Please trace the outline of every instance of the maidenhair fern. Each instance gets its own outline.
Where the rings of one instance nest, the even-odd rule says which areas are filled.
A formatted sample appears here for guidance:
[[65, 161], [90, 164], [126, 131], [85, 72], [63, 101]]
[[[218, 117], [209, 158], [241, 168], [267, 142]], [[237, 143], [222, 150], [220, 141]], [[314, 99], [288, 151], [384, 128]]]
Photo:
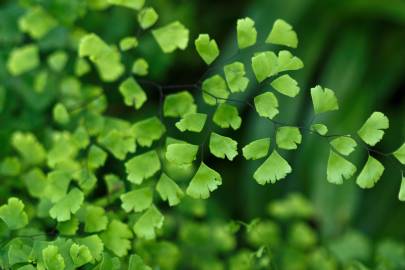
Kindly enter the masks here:
[[[158, 237], [166, 220], [164, 203], [173, 208], [183, 200], [206, 199], [221, 186], [224, 176], [213, 166], [205, 162], [209, 153], [214, 157], [231, 162], [238, 158], [248, 160], [262, 160], [250, 180], [262, 185], [274, 184], [286, 178], [295, 169], [287, 160], [285, 151], [296, 151], [308, 136], [320, 137], [319, 143], [327, 142], [330, 148], [329, 156], [325, 156], [325, 181], [339, 185], [353, 177], [360, 188], [371, 188], [378, 184], [384, 172], [383, 157], [396, 158], [401, 164], [405, 165], [405, 144], [391, 153], [382, 153], [371, 148], [381, 141], [390, 122], [382, 112], [373, 112], [358, 130], [350, 133], [330, 134], [329, 129], [317, 116], [340, 109], [336, 93], [325, 85], [302, 90], [292, 73], [304, 67], [303, 62], [288, 49], [298, 47], [297, 34], [286, 21], [279, 19], [269, 28], [265, 42], [258, 41], [258, 32], [252, 19], [247, 17], [237, 20], [235, 37], [238, 53], [218, 68], [216, 60], [221, 58], [218, 43], [208, 34], [200, 34], [194, 41], [196, 52], [209, 67], [206, 73], [197, 82], [189, 84], [165, 85], [142, 78], [156, 67], [138, 54], [137, 47], [144, 41], [143, 34], [150, 33], [164, 54], [186, 49], [190, 38], [190, 31], [179, 21], [161, 24], [156, 9], [145, 5], [143, 0], [94, 1], [88, 8], [103, 9], [111, 5], [136, 11], [139, 30], [138, 35], [123, 37], [114, 44], [95, 33], [87, 32], [82, 29], [68, 28], [73, 44], [69, 49], [48, 52], [36, 43], [61, 23], [42, 7], [28, 8], [18, 21], [20, 31], [31, 37], [32, 42], [15, 48], [8, 54], [7, 69], [11, 76], [36, 76], [33, 91], [42, 92], [49, 73], [70, 70], [60, 83], [60, 92], [51, 108], [51, 114], [56, 128], [46, 140], [30, 132], [15, 131], [12, 137], [14, 155], [4, 158], [0, 164], [0, 176], [21, 180], [31, 198], [27, 199], [29, 207], [19, 198], [11, 197], [6, 204], [0, 206], [0, 218], [7, 226], [6, 232], [7, 240], [1, 244], [0, 265], [3, 269], [101, 269], [152, 269], [135, 253], [143, 242]], [[240, 128], [244, 120], [236, 104], [244, 105], [274, 125], [275, 133], [252, 141], [244, 145], [230, 132]], [[268, 221], [266, 226], [253, 222], [245, 226], [251, 242], [258, 247], [254, 257], [240, 253], [232, 263], [236, 265], [245, 260], [261, 260], [271, 254], [266, 237], [280, 237], [277, 226]], [[285, 96], [292, 102], [297, 95], [308, 95], [312, 100], [314, 117], [306, 127], [277, 120], [284, 112], [279, 99]], [[140, 114], [135, 121], [108, 116], [107, 90], [121, 94], [122, 106], [128, 106], [130, 110], [141, 111], [150, 97], [157, 94], [161, 100], [155, 114]], [[311, 207], [296, 201], [301, 199], [292, 197], [288, 200], [270, 208], [272, 215], [308, 217], [312, 215]], [[315, 245], [317, 237], [310, 227], [298, 222], [291, 229], [289, 240], [292, 245], [304, 248]], [[213, 234], [225, 244], [229, 242], [229, 231], [200, 227], [201, 235]], [[95, 69], [101, 82], [113, 83], [108, 90], [86, 81], [83, 76]], [[110, 159], [119, 161], [126, 175], [114, 175], [115, 171], [106, 171], [104, 165]], [[348, 157], [359, 150], [369, 154], [364, 164], [353, 164]], [[92, 193], [99, 184], [105, 186], [106, 198], [95, 198]], [[166, 243], [156, 248], [175, 259], [171, 244]], [[405, 202], [405, 177], [396, 181], [400, 187], [399, 199]], [[193, 223], [183, 224], [181, 237], [187, 239], [188, 230], [194, 230]], [[248, 91], [255, 94], [252, 100], [237, 98], [239, 93]], [[129, 66], [124, 62], [127, 53], [134, 53], [138, 56]], [[249, 61], [245, 62], [238, 58], [240, 50], [250, 53]], [[200, 142], [190, 138], [193, 133], [205, 134]], [[55, 233], [53, 239], [43, 237], [48, 229]], [[325, 254], [320, 250], [316, 258], [327, 261]], [[187, 176], [188, 181], [178, 181], [179, 174]], [[207, 106], [202, 106], [196, 101], [201, 97]], [[66, 66], [75, 57], [73, 68]], [[42, 54], [50, 54], [44, 61]], [[25, 242], [25, 234], [32, 238]], [[153, 241], [144, 245], [158, 245]], [[166, 265], [163, 269], [177, 269]]]

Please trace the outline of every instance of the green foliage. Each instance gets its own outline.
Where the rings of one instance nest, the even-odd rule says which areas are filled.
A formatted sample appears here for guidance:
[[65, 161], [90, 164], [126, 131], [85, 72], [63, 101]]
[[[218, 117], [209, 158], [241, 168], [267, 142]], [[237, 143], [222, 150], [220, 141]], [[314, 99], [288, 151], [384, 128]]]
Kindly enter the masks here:
[[189, 39], [189, 30], [185, 28], [185, 26], [179, 22], [176, 21], [152, 31], [154, 37], [164, 53], [170, 53], [177, 49], [183, 50], [187, 47]]
[[40, 64], [39, 54], [39, 50], [36, 45], [30, 44], [25, 46], [13, 49], [8, 59], [7, 66], [8, 70], [12, 75], [17, 76], [34, 69]]
[[126, 172], [128, 173], [127, 179], [131, 182], [137, 184], [142, 184], [143, 180], [152, 176], [160, 170], [161, 166], [159, 158], [157, 152], [152, 150], [143, 154], [138, 155], [132, 158], [125, 163]]
[[279, 92], [287, 96], [291, 97], [295, 97], [299, 93], [300, 89], [297, 85], [298, 85], [297, 81], [296, 81], [287, 74], [281, 76], [274, 80], [271, 84], [271, 86]]
[[228, 128], [230, 127], [235, 130], [239, 129], [241, 125], [242, 120], [240, 116], [239, 115], [238, 110], [236, 107], [226, 103], [221, 103], [217, 108], [213, 116], [213, 122], [217, 125], [222, 128]]
[[273, 27], [266, 40], [266, 43], [268, 43], [287, 46], [289, 47], [296, 48], [298, 45], [298, 40], [297, 35], [290, 24], [281, 19], [278, 19], [274, 22]]
[[399, 163], [405, 164], [405, 142], [401, 147], [396, 150], [393, 154], [398, 160], [399, 161], [401, 162]]
[[225, 77], [229, 88], [232, 93], [245, 91], [248, 86], [249, 80], [245, 75], [246, 74], [244, 64], [240, 62], [234, 62], [234, 63], [226, 65], [224, 68]]
[[356, 168], [352, 163], [341, 156], [334, 151], [332, 150], [331, 149], [328, 161], [327, 170], [327, 179], [330, 183], [337, 184], [342, 184], [344, 179], [348, 179], [353, 176], [357, 169]]
[[225, 80], [219, 75], [215, 75], [205, 80], [202, 85], [203, 97], [205, 102], [210, 105], [215, 105], [219, 102], [220, 103], [224, 102], [229, 96], [230, 94], [227, 88]]
[[154, 9], [155, 8], [149, 7], [142, 9], [138, 14], [138, 21], [142, 29], [146, 29], [149, 28], [154, 25], [157, 21], [159, 17], [159, 16]]
[[148, 210], [143, 213], [143, 214], [136, 222], [133, 229], [136, 235], [140, 238], [142, 238], [148, 240], [154, 239], [156, 236], [156, 230], [159, 229], [163, 226], [164, 218], [164, 217], [154, 205], [151, 205]]
[[237, 40], [239, 48], [242, 49], [249, 47], [255, 44], [256, 42], [257, 36], [257, 32], [254, 26], [255, 25], [254, 21], [251, 18], [247, 17], [243, 19], [239, 19], [237, 22]]
[[144, 76], [148, 75], [148, 73], [149, 65], [145, 59], [141, 58], [135, 60], [132, 66], [132, 73], [139, 76]]
[[[300, 85], [289, 73], [305, 67], [302, 60], [287, 50], [271, 51], [271, 44], [295, 48], [299, 45], [297, 35], [290, 24], [278, 18], [266, 39], [260, 39], [261, 28], [249, 17], [238, 20], [235, 27], [238, 53], [218, 62], [220, 54], [217, 42], [207, 34], [200, 34], [194, 43], [197, 53], [208, 66], [214, 63], [196, 82], [183, 85], [163, 85], [148, 78], [160, 78], [175, 57], [161, 54], [154, 47], [168, 53], [186, 49], [189, 42], [190, 30], [170, 16], [172, 12], [162, 13], [172, 5], [164, 2], [155, 7], [145, 6], [145, 0], [49, 1], [35, 1], [27, 0], [0, 6], [0, 16], [6, 23], [0, 27], [0, 35], [6, 49], [0, 51], [0, 104], [2, 120], [2, 147], [0, 166], [2, 205], [0, 211], [0, 269], [163, 269], [232, 269], [294, 269], [366, 269], [371, 261], [381, 269], [403, 269], [404, 246], [400, 242], [384, 242], [376, 247], [375, 258], [370, 259], [371, 247], [362, 235], [352, 232], [330, 241], [319, 217], [324, 202], [319, 200], [315, 206], [299, 194], [290, 194], [287, 198], [270, 203], [267, 209], [271, 217], [263, 216], [249, 222], [224, 220], [222, 207], [217, 207], [227, 195], [222, 193], [207, 204], [205, 200], [225, 182], [225, 186], [243, 190], [248, 195], [253, 195], [251, 187], [228, 181], [229, 176], [221, 166], [232, 161], [233, 173], [248, 182], [253, 179], [260, 185], [275, 183], [291, 174], [299, 159], [292, 163], [285, 151], [303, 148], [306, 136], [313, 134], [331, 150], [328, 161], [316, 163], [326, 168], [326, 181], [339, 185], [356, 174], [356, 155], [371, 153], [355, 182], [362, 188], [371, 188], [379, 181], [385, 169], [378, 157], [395, 157], [403, 166], [405, 144], [391, 154], [369, 148], [380, 141], [389, 125], [388, 118], [380, 112], [373, 113], [355, 135], [328, 134], [328, 128], [338, 128], [318, 114], [339, 110], [336, 92], [318, 85], [310, 90], [315, 116], [309, 121], [303, 119], [299, 126], [291, 123], [293, 107], [288, 104], [301, 104]], [[254, 203], [245, 201], [241, 210], [248, 217], [251, 207], [264, 204], [258, 196]], [[260, 127], [251, 126], [247, 109], [256, 110]], [[245, 164], [256, 169], [251, 178], [238, 170]], [[405, 179], [402, 175], [398, 199], [405, 202]], [[336, 212], [343, 226], [350, 218], [349, 214]], [[308, 95], [300, 73], [297, 77], [304, 95]], [[268, 130], [260, 125], [266, 121], [272, 126], [272, 132], [264, 133]], [[166, 79], [183, 81], [176, 72]], [[240, 137], [243, 132], [253, 136], [244, 142]], [[295, 172], [302, 178], [308, 175], [302, 169]], [[206, 217], [216, 217], [215, 221], [205, 222]], [[247, 127], [240, 131], [242, 118]], [[262, 133], [252, 141], [258, 128]], [[244, 159], [237, 156], [241, 149]], [[236, 199], [233, 205], [240, 208]]]
[[187, 113], [182, 119], [178, 121], [175, 125], [179, 130], [183, 132], [186, 131], [196, 132], [198, 133], [202, 131], [204, 127], [207, 118], [207, 114], [197, 113]]
[[322, 113], [330, 111], [338, 110], [339, 108], [337, 99], [333, 90], [327, 88], [323, 89], [320, 85], [315, 87], [311, 89], [311, 94], [314, 110], [316, 114]]
[[261, 52], [252, 57], [252, 68], [258, 82], [262, 82], [269, 77], [275, 75], [279, 70], [279, 64], [280, 64], [275, 53], [271, 51], [267, 51], [265, 52]]
[[275, 150], [274, 150], [270, 156], [261, 164], [255, 172], [253, 176], [256, 181], [261, 185], [268, 183], [274, 183], [286, 177], [290, 172], [291, 174], [292, 169], [286, 160]]
[[44, 262], [44, 266], [48, 269], [50, 270], [65, 269], [65, 262], [63, 257], [59, 252], [59, 250], [57, 246], [53, 245], [49, 245], [49, 246], [44, 249], [43, 248], [42, 254]]
[[226, 158], [231, 161], [238, 155], [237, 148], [237, 142], [234, 140], [228, 137], [220, 135], [214, 132], [212, 132], [210, 136], [209, 148], [211, 153], [215, 156], [222, 159]]
[[134, 106], [136, 110], [137, 109], [140, 109], [145, 102], [146, 102], [147, 98], [146, 94], [139, 84], [131, 77], [124, 81], [120, 84], [119, 89], [120, 92], [124, 98], [124, 101], [125, 105], [130, 106]]
[[262, 158], [266, 156], [267, 156], [270, 146], [270, 138], [265, 138], [263, 139], [259, 139], [252, 142], [247, 145], [242, 149], [243, 153], [243, 155], [247, 160], [251, 159], [254, 160]]
[[260, 116], [270, 118], [268, 119], [273, 119], [279, 113], [278, 106], [278, 101], [276, 97], [273, 93], [269, 92], [267, 92], [262, 94], [255, 97], [254, 99], [255, 107], [257, 112]]
[[8, 199], [8, 203], [6, 205], [2, 205], [0, 208], [0, 218], [7, 224], [8, 228], [12, 230], [19, 229], [26, 226], [28, 223], [28, 219], [27, 215], [24, 210], [24, 204], [22, 201], [17, 198], [12, 197]]
[[330, 142], [331, 146], [339, 153], [346, 156], [350, 155], [355, 149], [355, 148], [357, 145], [356, 141], [350, 137], [348, 136], [341, 136], [334, 139]]
[[371, 156], [369, 156], [367, 161], [362, 170], [358, 176], [356, 180], [356, 182], [360, 187], [365, 188], [370, 188], [374, 186], [377, 183], [384, 171], [384, 166], [377, 160]]
[[167, 146], [166, 155], [166, 159], [171, 162], [175, 164], [180, 166], [184, 165], [188, 165], [192, 163], [196, 158], [196, 156], [199, 147], [196, 145], [191, 144], [187, 143], [174, 143]]
[[102, 80], [109, 82], [110, 81], [114, 81], [120, 77], [124, 71], [124, 67], [121, 62], [120, 55], [115, 49], [111, 47], [107, 44], [99, 37], [95, 34], [88, 34], [81, 38], [79, 46], [79, 57], [88, 57], [96, 66], [101, 76]]
[[371, 146], [373, 146], [376, 144], [383, 138], [384, 134], [384, 129], [387, 129], [389, 126], [389, 121], [387, 117], [383, 114], [380, 112], [374, 112], [366, 121], [363, 125], [358, 131], [358, 134], [362, 140], [366, 143]]
[[196, 40], [195, 41], [195, 46], [198, 53], [207, 65], [210, 65], [219, 55], [219, 50], [217, 44], [215, 40], [210, 40], [210, 38], [208, 34], [200, 34]]
[[156, 189], [157, 191], [160, 195], [163, 201], [168, 201], [168, 202], [170, 206], [174, 206], [180, 203], [181, 200], [184, 195], [184, 193], [180, 187], [168, 176], [164, 173], [163, 172], [157, 184]]
[[196, 113], [197, 107], [195, 104], [193, 96], [187, 91], [183, 91], [176, 93], [167, 95], [164, 101], [163, 109], [163, 113], [165, 117], [183, 117], [187, 114], [189, 114]]
[[279, 148], [288, 150], [292, 150], [297, 149], [298, 145], [301, 143], [302, 137], [299, 128], [295, 127], [281, 127], [277, 129], [276, 136], [276, 142]]
[[193, 198], [197, 199], [201, 198], [202, 199], [206, 199], [210, 196], [210, 192], [216, 190], [222, 183], [222, 179], [219, 173], [218, 173], [203, 163], [201, 164], [188, 186], [186, 192], [186, 194]]

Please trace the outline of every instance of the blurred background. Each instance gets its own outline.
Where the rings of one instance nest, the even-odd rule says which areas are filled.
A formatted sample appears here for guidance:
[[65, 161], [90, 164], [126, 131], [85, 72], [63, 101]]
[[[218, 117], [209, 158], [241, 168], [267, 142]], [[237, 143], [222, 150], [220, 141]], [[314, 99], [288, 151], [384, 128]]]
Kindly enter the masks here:
[[[178, 19], [191, 30], [189, 49], [168, 55], [163, 55], [150, 34], [142, 36], [143, 40], [138, 52], [150, 63], [149, 79], [165, 85], [194, 83], [200, 79], [207, 69], [192, 47], [193, 40], [201, 33], [209, 33], [221, 47], [221, 59], [214, 64], [219, 66], [224, 64], [225, 59], [238, 53], [235, 29], [236, 19], [247, 16], [255, 19], [260, 41], [264, 41], [276, 18], [281, 18], [292, 24], [299, 37], [299, 47], [292, 52], [303, 60], [305, 68], [291, 75], [299, 82], [301, 93], [294, 101], [281, 98], [281, 120], [296, 125], [307, 125], [313, 117], [309, 89], [318, 84], [333, 89], [339, 100], [340, 110], [315, 120], [325, 122], [331, 133], [345, 134], [357, 130], [373, 111], [382, 111], [390, 120], [390, 127], [383, 141], [375, 148], [384, 152], [390, 152], [398, 148], [405, 138], [405, 0], [256, 0], [252, 1], [180, 0], [148, 0], [159, 14], [161, 25]], [[350, 230], [358, 230], [372, 240], [387, 238], [405, 241], [405, 203], [401, 203], [398, 199], [402, 167], [392, 159], [379, 157], [386, 168], [383, 176], [374, 189], [361, 190], [352, 179], [339, 186], [329, 184], [326, 180], [326, 167], [329, 150], [327, 142], [305, 133], [303, 143], [297, 151], [281, 153], [290, 161], [293, 171], [289, 177], [273, 185], [259, 186], [251, 176], [262, 161], [246, 162], [240, 157], [232, 163], [214, 158], [206, 162], [222, 172], [223, 186], [216, 191], [208, 202], [206, 219], [229, 219], [246, 221], [266, 216], [267, 204], [294, 192], [301, 193], [314, 205], [315, 213], [310, 225], [317, 230], [324, 242], [332, 241]], [[45, 59], [47, 53], [63, 47], [75, 55], [65, 29], [74, 23], [90, 32], [96, 32], [109, 43], [115, 43], [123, 37], [135, 34], [138, 27], [131, 10], [122, 9], [94, 10], [82, 18], [80, 12], [81, 0], [73, 0], [64, 5], [58, 5], [61, 1], [33, 0], [12, 1], [0, 0], [0, 85], [8, 89], [0, 92], [0, 142], [9, 141], [10, 135], [14, 130], [28, 130], [38, 134], [43, 133], [43, 125], [50, 125], [52, 106], [57, 98], [57, 77], [46, 86], [51, 90], [38, 93], [30, 90], [35, 75], [11, 78], [6, 71], [6, 63], [10, 50], [21, 43], [28, 42], [28, 38], [18, 31], [17, 20], [23, 12], [22, 6], [37, 3], [44, 5], [51, 14], [61, 19], [66, 27], [58, 27], [38, 43]], [[249, 108], [238, 105], [244, 120], [240, 131], [227, 133], [230, 137], [237, 138], [241, 145], [273, 133], [272, 126]], [[102, 85], [108, 98], [109, 106], [107, 115], [136, 119], [155, 114], [158, 104], [158, 97], [153, 98], [144, 112], [139, 113], [124, 107], [117, 89], [117, 83]], [[367, 159], [367, 151], [358, 151], [350, 160], [360, 167]], [[0, 198], [2, 204], [12, 189], [8, 183], [1, 183]], [[11, 153], [10, 144], [0, 144], [0, 159]], [[88, 82], [98, 82], [97, 74], [92, 73], [83, 78]], [[252, 88], [241, 98], [253, 98], [259, 90]], [[128, 66], [135, 59], [136, 55], [128, 55], [123, 59]], [[249, 54], [239, 54], [238, 59], [249, 62]], [[273, 49], [268, 44], [254, 49]], [[214, 67], [208, 74], [216, 73]]]

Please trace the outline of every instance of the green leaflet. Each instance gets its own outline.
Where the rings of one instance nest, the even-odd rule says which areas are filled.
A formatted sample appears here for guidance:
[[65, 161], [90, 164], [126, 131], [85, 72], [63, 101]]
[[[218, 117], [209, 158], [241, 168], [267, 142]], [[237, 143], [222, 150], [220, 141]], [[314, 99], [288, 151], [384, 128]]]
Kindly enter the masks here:
[[286, 127], [281, 127], [277, 129], [276, 136], [276, 142], [279, 148], [288, 150], [292, 150], [297, 149], [297, 145], [301, 143], [302, 139], [302, 136], [298, 127], [290, 127], [284, 126]]
[[243, 156], [244, 156], [246, 160], [256, 160], [264, 157], [267, 156], [270, 148], [270, 138], [262, 138], [264, 139], [260, 139], [250, 142], [249, 144], [242, 148]]
[[379, 112], [373, 112], [372, 114], [358, 131], [357, 133], [364, 142], [371, 146], [375, 145], [383, 138], [384, 134], [384, 130], [389, 128], [389, 121], [388, 119], [383, 113]]
[[125, 7], [137, 10], [139, 10], [144, 6], [145, 0], [107, 0], [108, 3], [111, 4]]
[[202, 85], [203, 97], [204, 101], [209, 105], [215, 105], [218, 103], [223, 103], [229, 97], [230, 93], [227, 88], [225, 80], [219, 75], [214, 75], [204, 81]]
[[108, 226], [106, 231], [103, 232], [99, 235], [106, 248], [119, 257], [127, 256], [128, 251], [131, 247], [130, 239], [133, 237], [132, 233], [127, 224], [115, 219], [113, 219]]
[[251, 18], [247, 17], [246, 18], [240, 19], [237, 22], [237, 38], [238, 46], [241, 50], [242, 49], [249, 47], [255, 44], [256, 42], [257, 36], [257, 32], [254, 26], [256, 24], [255, 23]]
[[276, 218], [283, 220], [294, 218], [302, 218], [306, 219], [312, 217], [315, 212], [313, 205], [304, 197], [298, 193], [290, 193], [286, 198], [278, 201], [274, 201], [269, 204], [268, 209], [269, 213]]
[[297, 35], [290, 24], [281, 19], [278, 19], [274, 22], [273, 27], [266, 40], [266, 43], [281, 45], [288, 46], [288, 47], [297, 48], [298, 44], [298, 40]]
[[90, 65], [86, 59], [82, 58], [77, 58], [75, 63], [74, 70], [74, 74], [79, 77], [80, 77], [88, 73], [91, 69]]
[[140, 109], [147, 99], [147, 97], [144, 91], [140, 85], [131, 77], [129, 77], [119, 85], [119, 91], [122, 95], [123, 96], [125, 105], [130, 106], [134, 106], [136, 110], [137, 109]]
[[261, 164], [255, 172], [253, 176], [256, 181], [261, 185], [265, 185], [267, 183], [274, 183], [286, 177], [290, 173], [292, 172], [292, 169], [286, 160], [282, 157], [279, 154], [275, 149], [270, 156]]
[[75, 188], [73, 188], [67, 195], [58, 201], [56, 203], [50, 210], [49, 212], [50, 216], [60, 222], [61, 221], [66, 221], [70, 219], [71, 218], [71, 214], [75, 214], [79, 209], [82, 204], [84, 199], [84, 195], [83, 194], [79, 189]]
[[226, 158], [231, 161], [238, 155], [237, 148], [237, 142], [234, 140], [228, 137], [220, 135], [214, 132], [212, 132], [210, 137], [209, 148], [211, 153], [215, 156], [222, 159]]
[[235, 106], [225, 103], [221, 103], [217, 108], [213, 116], [213, 122], [217, 125], [222, 128], [228, 128], [230, 127], [235, 130], [239, 129], [241, 125], [242, 120], [240, 116], [239, 115], [238, 110]]
[[24, 227], [28, 224], [28, 219], [27, 215], [24, 210], [24, 203], [20, 200], [18, 198], [12, 197], [8, 199], [8, 203], [6, 205], [2, 205], [0, 208], [0, 217], [6, 224], [9, 229], [12, 230], [20, 229]]
[[91, 145], [90, 149], [89, 150], [87, 160], [87, 164], [90, 169], [96, 169], [103, 166], [104, 165], [107, 158], [107, 154], [104, 150], [99, 147], [95, 145]]
[[67, 193], [68, 189], [71, 179], [71, 175], [70, 175], [66, 172], [62, 170], [54, 170], [56, 171], [51, 171], [47, 176], [47, 185], [45, 186], [44, 195], [47, 198], [52, 202], [55, 202], [59, 200], [64, 197]]
[[136, 149], [136, 145], [135, 142], [134, 137], [130, 136], [127, 134], [114, 129], [104, 135], [98, 137], [98, 143], [112, 153], [114, 157], [120, 160], [124, 160], [128, 153], [134, 153]]
[[108, 224], [108, 219], [105, 213], [104, 208], [97, 206], [89, 205], [87, 205], [81, 209], [81, 212], [83, 208], [84, 231], [90, 233], [92, 233], [102, 231], [106, 229]]
[[224, 70], [226, 81], [230, 90], [232, 93], [239, 92], [244, 92], [248, 86], [249, 80], [245, 75], [246, 74], [244, 64], [238, 61], [224, 66]]
[[7, 61], [7, 69], [13, 76], [17, 76], [34, 69], [40, 64], [39, 54], [39, 50], [37, 46], [32, 44], [29, 44], [22, 47], [14, 48], [11, 52]]
[[334, 92], [330, 89], [327, 88], [323, 89], [319, 85], [311, 89], [311, 94], [314, 110], [316, 114], [337, 110], [339, 109], [338, 102]]
[[131, 127], [131, 131], [137, 142], [140, 146], [150, 147], [152, 145], [153, 141], [160, 139], [162, 135], [166, 132], [166, 128], [165, 127], [157, 117], [151, 117], [144, 120], [142, 120], [136, 123]]
[[146, 29], [149, 28], [154, 25], [157, 21], [159, 17], [154, 8], [150, 7], [146, 7], [148, 8], [143, 8], [138, 14], [138, 21], [142, 29]]
[[40, 39], [45, 36], [48, 32], [57, 26], [57, 21], [51, 16], [40, 6], [37, 6], [30, 9], [18, 20], [18, 24], [21, 31], [29, 34], [32, 38], [36, 39]]
[[343, 179], [348, 179], [353, 176], [357, 169], [356, 168], [352, 163], [345, 159], [343, 157], [331, 150], [330, 153], [328, 161], [327, 170], [327, 178], [328, 182], [335, 184], [343, 184]]
[[278, 73], [279, 72], [278, 67], [278, 60], [276, 55], [271, 51], [264, 51], [266, 52], [261, 52], [254, 55], [251, 60], [252, 68], [256, 78], [259, 83], [272, 76]]
[[170, 206], [174, 206], [180, 203], [180, 202], [184, 195], [184, 193], [180, 187], [168, 176], [164, 173], [163, 172], [156, 186], [156, 189], [163, 201], [168, 201], [168, 202]]
[[219, 55], [219, 50], [216, 42], [214, 39], [210, 40], [210, 38], [208, 34], [200, 34], [196, 40], [195, 41], [195, 46], [198, 53], [207, 65], [210, 65]]
[[102, 253], [104, 249], [104, 245], [102, 241], [98, 235], [96, 234], [94, 234], [89, 236], [81, 238], [77, 238], [76, 241], [79, 244], [84, 245], [88, 247], [91, 253], [93, 259], [92, 262], [95, 260], [99, 261], [101, 259]]
[[132, 66], [132, 68], [131, 70], [133, 74], [140, 76], [144, 76], [148, 75], [149, 64], [148, 63], [144, 58], [139, 58], [135, 60]]
[[47, 59], [47, 61], [50, 68], [54, 71], [59, 72], [63, 70], [64, 69], [68, 59], [68, 56], [66, 52], [62, 51], [54, 51]]
[[146, 265], [141, 257], [135, 254], [130, 256], [129, 261], [128, 270], [152, 270], [152, 268]]
[[297, 57], [292, 55], [289, 51], [285, 50], [283, 50], [278, 53], [277, 64], [277, 71], [280, 72], [298, 70], [304, 67], [302, 60]]
[[25, 185], [27, 188], [30, 195], [34, 197], [39, 198], [44, 195], [45, 187], [47, 183], [47, 180], [45, 175], [41, 169], [37, 168], [32, 169], [22, 176], [22, 180], [24, 181]]
[[21, 164], [19, 160], [15, 157], [6, 157], [0, 164], [0, 175], [11, 176], [15, 176], [19, 174], [21, 170]]
[[86, 168], [81, 168], [83, 169], [79, 169], [75, 175], [75, 180], [76, 178], [79, 185], [79, 186], [83, 191], [87, 193], [91, 191], [92, 189], [96, 187], [97, 182], [97, 178], [93, 171], [91, 171]]
[[64, 222], [58, 222], [57, 227], [57, 229], [60, 234], [67, 235], [75, 235], [77, 232], [79, 228], [79, 221], [75, 216], [71, 216], [73, 217], [69, 220]]
[[136, 37], [128, 36], [130, 37], [126, 37], [120, 40], [119, 46], [122, 52], [123, 51], [127, 51], [131, 49], [136, 48], [138, 45], [138, 39]]
[[61, 270], [65, 269], [65, 262], [63, 257], [59, 252], [59, 250], [57, 246], [53, 245], [49, 245], [44, 249], [42, 251], [42, 255], [44, 264], [47, 270]]
[[54, 106], [53, 111], [53, 117], [55, 122], [62, 125], [66, 125], [70, 120], [70, 116], [65, 106], [61, 103], [58, 103]]
[[178, 49], [184, 50], [187, 47], [189, 38], [189, 30], [182, 24], [178, 21], [176, 21], [152, 31], [152, 34], [157, 42], [164, 53], [170, 53]]
[[207, 118], [207, 114], [197, 113], [189, 113], [191, 114], [186, 114], [182, 119], [178, 121], [175, 125], [181, 132], [188, 131], [199, 133], [203, 130]]
[[396, 150], [393, 154], [398, 160], [401, 164], [405, 164], [405, 143], [403, 143], [401, 147]]
[[99, 72], [101, 77], [103, 81], [109, 82], [114, 81], [120, 77], [124, 71], [124, 67], [121, 61], [119, 52], [115, 49], [106, 44], [100, 37], [93, 33], [94, 34], [88, 34], [81, 38], [79, 45], [79, 56], [82, 57], [88, 56], [91, 61], [95, 64]]
[[310, 248], [314, 247], [317, 243], [318, 239], [317, 240], [317, 235], [312, 227], [303, 222], [297, 222], [290, 228], [289, 235], [289, 241], [293, 247], [304, 249], [309, 248]]
[[403, 175], [402, 174], [402, 179], [400, 187], [400, 191], [399, 192], [398, 197], [400, 201], [405, 201], [405, 176]]
[[322, 124], [315, 124], [311, 125], [311, 131], [315, 132], [320, 135], [326, 135], [328, 131], [328, 129], [326, 125]]
[[196, 155], [198, 151], [199, 147], [198, 145], [195, 145], [187, 143], [174, 143], [167, 146], [166, 154], [166, 158], [168, 161], [180, 166], [187, 165], [191, 164], [196, 158]]
[[[45, 70], [42, 70], [35, 75], [34, 87], [33, 87], [36, 92], [39, 93], [43, 93], [44, 90], [47, 85], [49, 77], [49, 72]], [[1, 110], [1, 99], [0, 101], [0, 112]]]
[[[8, 256], [8, 265], [13, 266], [15, 265], [28, 263], [30, 260], [32, 251], [32, 247], [30, 246], [28, 241], [25, 241], [21, 239], [15, 238], [10, 240], [7, 244], [8, 247], [3, 247], [2, 252], [2, 253], [5, 258], [6, 261]], [[8, 267], [4, 264], [2, 264], [3, 269], [6, 269], [3, 267]], [[8, 252], [6, 251], [8, 248]], [[32, 270], [36, 270], [35, 268]]]
[[167, 95], [165, 98], [163, 106], [163, 113], [165, 117], [183, 117], [187, 114], [196, 113], [197, 109], [197, 107], [194, 101], [194, 97], [187, 91], [183, 91], [176, 93]]
[[122, 202], [122, 208], [127, 212], [131, 212], [132, 210], [136, 212], [140, 212], [145, 210], [149, 208], [152, 203], [153, 199], [153, 193], [152, 189], [148, 187], [143, 187], [145, 188], [136, 189], [121, 195], [120, 198]]
[[189, 196], [195, 199], [205, 199], [209, 198], [211, 192], [217, 189], [222, 183], [222, 179], [219, 173], [210, 168], [202, 162], [196, 173], [193, 177], [187, 188], [186, 193]]
[[76, 267], [79, 267], [89, 262], [93, 259], [90, 251], [88, 247], [84, 245], [79, 245], [75, 243], [70, 247], [70, 255]]
[[137, 236], [137, 237], [142, 238], [148, 240], [154, 239], [156, 236], [156, 230], [162, 228], [164, 220], [164, 217], [154, 205], [151, 205], [147, 211], [138, 219], [133, 228], [134, 231]]
[[356, 180], [356, 183], [362, 188], [372, 188], [379, 180], [384, 171], [385, 170], [383, 165], [377, 160], [373, 157], [369, 156], [367, 161], [362, 170], [358, 176]]
[[279, 113], [278, 106], [278, 101], [276, 97], [273, 93], [269, 92], [266, 92], [260, 95], [259, 95], [254, 98], [254, 102], [256, 110], [259, 115], [259, 116], [264, 117], [271, 119], [272, 119]]
[[39, 143], [37, 139], [33, 134], [29, 133], [16, 132], [12, 135], [11, 142], [13, 146], [18, 152], [25, 162], [29, 164], [41, 164], [45, 160], [46, 154], [44, 147]]
[[345, 156], [347, 156], [351, 154], [354, 151], [357, 144], [355, 140], [348, 136], [340, 136], [330, 142], [331, 146], [339, 153]]
[[161, 166], [160, 161], [157, 152], [153, 150], [134, 157], [126, 162], [125, 165], [126, 171], [128, 175], [127, 177], [129, 181], [138, 185], [142, 183], [144, 179], [146, 179], [152, 176], [160, 170]]
[[285, 95], [290, 97], [294, 97], [298, 95], [300, 89], [297, 82], [287, 74], [281, 76], [274, 80], [271, 84], [271, 86], [279, 92]]

